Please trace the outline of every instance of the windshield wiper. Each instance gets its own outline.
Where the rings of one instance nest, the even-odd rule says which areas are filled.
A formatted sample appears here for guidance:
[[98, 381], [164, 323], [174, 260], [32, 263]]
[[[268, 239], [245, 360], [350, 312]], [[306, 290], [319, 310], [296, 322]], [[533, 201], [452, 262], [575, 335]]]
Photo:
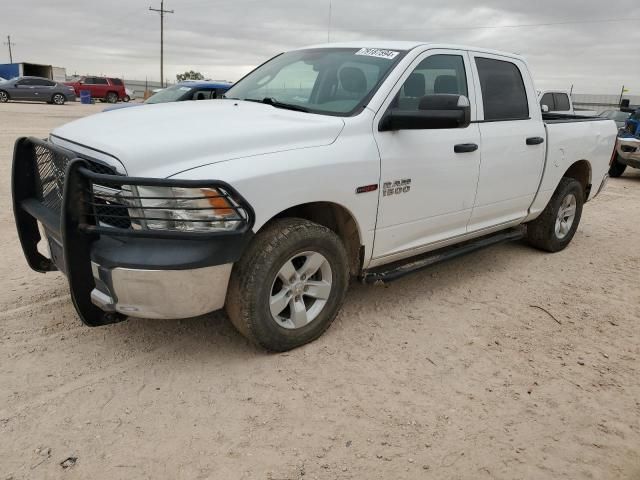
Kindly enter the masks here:
[[243, 100], [246, 101], [267, 104], [272, 106], [278, 108], [286, 109], [294, 111], [306, 112], [307, 113], [311, 111], [308, 108], [297, 105], [280, 102], [271, 97], [266, 97], [262, 99], [246, 98]]

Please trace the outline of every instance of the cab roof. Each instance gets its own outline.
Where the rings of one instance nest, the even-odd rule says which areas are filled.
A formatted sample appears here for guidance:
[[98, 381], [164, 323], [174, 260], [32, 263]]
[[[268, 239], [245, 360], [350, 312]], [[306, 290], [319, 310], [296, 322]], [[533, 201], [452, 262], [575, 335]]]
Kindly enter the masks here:
[[437, 49], [467, 50], [480, 53], [484, 53], [520, 59], [524, 59], [519, 55], [514, 53], [484, 48], [465, 45], [435, 43], [415, 41], [399, 41], [377, 40], [370, 40], [366, 41], [356, 41], [318, 44], [300, 48], [297, 50], [324, 48], [372, 48], [405, 51], [409, 51], [419, 47], [427, 47], [431, 49]]

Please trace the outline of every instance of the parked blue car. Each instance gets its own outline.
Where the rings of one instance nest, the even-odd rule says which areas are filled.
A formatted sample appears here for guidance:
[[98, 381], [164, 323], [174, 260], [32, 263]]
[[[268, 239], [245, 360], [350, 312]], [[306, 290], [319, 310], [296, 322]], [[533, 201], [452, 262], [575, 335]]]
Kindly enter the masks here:
[[111, 111], [123, 108], [127, 108], [150, 104], [197, 100], [204, 100], [221, 98], [224, 94], [232, 85], [231, 83], [214, 81], [183, 81], [172, 86], [161, 90], [150, 97], [142, 103], [131, 103], [115, 105], [104, 109], [104, 112]]

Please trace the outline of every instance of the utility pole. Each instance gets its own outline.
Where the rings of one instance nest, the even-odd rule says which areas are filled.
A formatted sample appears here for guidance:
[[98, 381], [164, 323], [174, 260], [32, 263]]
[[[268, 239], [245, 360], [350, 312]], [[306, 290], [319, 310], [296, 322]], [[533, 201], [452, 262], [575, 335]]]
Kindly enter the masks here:
[[[10, 35], [7, 35], [7, 42], [5, 42], [5, 45], [8, 45], [10, 61], [10, 63], [13, 63], [12, 56], [12, 48], [11, 50], [12, 45]], [[13, 43], [14, 46], [16, 44], [14, 43]]]
[[161, 0], [160, 10], [150, 7], [149, 8], [150, 11], [154, 11], [160, 13], [160, 74], [160, 78], [161, 88], [164, 88], [163, 58], [163, 36], [164, 14], [169, 13], [173, 14], [175, 10], [164, 10], [164, 0]]

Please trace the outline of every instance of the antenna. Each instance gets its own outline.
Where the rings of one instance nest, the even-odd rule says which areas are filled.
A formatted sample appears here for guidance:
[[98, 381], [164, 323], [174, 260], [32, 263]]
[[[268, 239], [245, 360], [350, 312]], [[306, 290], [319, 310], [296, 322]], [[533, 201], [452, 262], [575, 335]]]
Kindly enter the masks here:
[[327, 43], [330, 43], [331, 28], [332, 14], [332, 0], [329, 0], [329, 8], [328, 17], [327, 36]]

